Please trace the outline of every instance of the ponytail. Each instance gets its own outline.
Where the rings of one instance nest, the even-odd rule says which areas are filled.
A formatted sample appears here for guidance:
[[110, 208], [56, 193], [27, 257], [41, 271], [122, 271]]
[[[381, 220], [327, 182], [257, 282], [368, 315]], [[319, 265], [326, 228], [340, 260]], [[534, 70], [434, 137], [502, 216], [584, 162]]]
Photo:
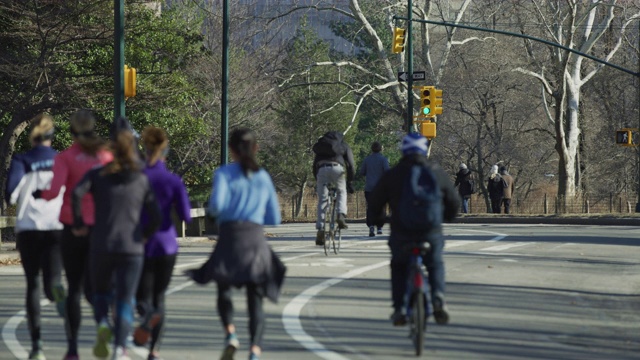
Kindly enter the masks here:
[[229, 146], [239, 157], [239, 161], [244, 173], [247, 178], [253, 172], [258, 171], [260, 167], [255, 158], [255, 148], [257, 144], [255, 134], [249, 129], [245, 128], [241, 128], [233, 131], [230, 137]]

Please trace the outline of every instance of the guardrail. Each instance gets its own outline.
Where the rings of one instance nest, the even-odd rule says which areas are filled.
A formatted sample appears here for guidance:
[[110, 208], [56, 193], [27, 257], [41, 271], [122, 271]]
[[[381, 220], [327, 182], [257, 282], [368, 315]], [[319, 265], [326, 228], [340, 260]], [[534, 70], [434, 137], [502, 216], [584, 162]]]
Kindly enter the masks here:
[[[192, 208], [190, 212], [192, 220], [192, 222], [188, 224], [174, 220], [174, 224], [176, 228], [178, 235], [184, 238], [188, 236], [202, 236], [206, 233], [214, 234], [217, 233], [217, 228], [214, 223], [206, 218], [205, 209], [203, 208]], [[8, 231], [4, 229], [12, 229], [16, 223], [16, 217], [10, 216], [0, 216], [0, 231]], [[1, 239], [5, 237], [0, 237]]]

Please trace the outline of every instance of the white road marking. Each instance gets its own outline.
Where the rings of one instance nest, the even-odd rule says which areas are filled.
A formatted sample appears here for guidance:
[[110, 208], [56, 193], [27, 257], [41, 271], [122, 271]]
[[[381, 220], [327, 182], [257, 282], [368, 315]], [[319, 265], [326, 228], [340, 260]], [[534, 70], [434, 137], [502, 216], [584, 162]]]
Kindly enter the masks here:
[[290, 301], [285, 307], [282, 314], [282, 321], [286, 332], [296, 341], [305, 348], [316, 355], [324, 359], [331, 360], [347, 360], [349, 359], [333, 351], [329, 350], [304, 331], [301, 321], [300, 316], [303, 307], [315, 296], [324, 290], [343, 281], [357, 276], [369, 271], [385, 266], [389, 266], [389, 260], [352, 270], [342, 275], [324, 281], [318, 284], [308, 288]]
[[[22, 346], [18, 340], [16, 335], [16, 331], [19, 325], [24, 319], [26, 314], [26, 310], [21, 310], [10, 318], [4, 325], [2, 331], [2, 336], [4, 341], [8, 348], [13, 354], [16, 358], [20, 359], [27, 358], [29, 354]], [[40, 301], [41, 307], [48, 305], [50, 301], [45, 299]]]
[[535, 244], [535, 242], [528, 242], [526, 243], [514, 243], [499, 245], [494, 246], [482, 249], [479, 251], [501, 251], [513, 248], [530, 245]]

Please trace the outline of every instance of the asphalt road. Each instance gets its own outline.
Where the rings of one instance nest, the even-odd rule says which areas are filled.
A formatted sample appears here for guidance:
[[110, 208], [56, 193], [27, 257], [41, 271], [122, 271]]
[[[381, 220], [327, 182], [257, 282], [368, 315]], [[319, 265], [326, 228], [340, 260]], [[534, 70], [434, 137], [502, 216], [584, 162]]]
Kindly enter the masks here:
[[[447, 327], [429, 323], [423, 359], [640, 359], [640, 226], [510, 225], [453, 224], [445, 228], [446, 240], [447, 295], [452, 321]], [[338, 255], [325, 256], [321, 249], [313, 245], [315, 233], [311, 224], [294, 224], [268, 229], [271, 244], [289, 268], [279, 304], [266, 303], [267, 323], [263, 359], [399, 359], [414, 357], [407, 328], [392, 327], [388, 320], [391, 311], [386, 236], [368, 237], [364, 224], [352, 224], [343, 237], [343, 251]], [[208, 258], [213, 242], [183, 242], [175, 275], [168, 294], [168, 324], [161, 350], [164, 359], [217, 359], [222, 349], [223, 334], [216, 310], [216, 289], [213, 285], [197, 286], [180, 275], [184, 269], [196, 266]], [[2, 266], [0, 270], [2, 340], [0, 344], [0, 359], [26, 359], [29, 339], [24, 317], [24, 283], [21, 266]], [[47, 359], [60, 359], [64, 354], [66, 343], [61, 319], [56, 316], [54, 308], [44, 299], [42, 333]], [[236, 358], [246, 358], [248, 341], [246, 309], [243, 291], [235, 291], [236, 323], [242, 347]], [[85, 303], [80, 345], [82, 359], [90, 359], [95, 330], [89, 306]], [[145, 349], [133, 348], [133, 359], [147, 358]]]

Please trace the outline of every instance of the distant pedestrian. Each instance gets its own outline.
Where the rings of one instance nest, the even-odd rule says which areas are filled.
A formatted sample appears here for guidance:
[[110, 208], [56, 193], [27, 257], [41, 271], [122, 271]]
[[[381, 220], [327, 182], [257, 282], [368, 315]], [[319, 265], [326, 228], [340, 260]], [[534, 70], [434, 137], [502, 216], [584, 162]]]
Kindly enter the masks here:
[[265, 325], [265, 316], [263, 310], [263, 297], [267, 296], [273, 302], [277, 301], [284, 278], [285, 266], [272, 251], [265, 238], [263, 225], [278, 225], [281, 220], [279, 204], [274, 186], [268, 173], [258, 165], [255, 158], [257, 147], [255, 134], [251, 130], [242, 128], [236, 130], [231, 134], [229, 144], [233, 163], [220, 167], [214, 174], [212, 192], [208, 207], [208, 214], [216, 219], [219, 226], [219, 239], [208, 261], [199, 269], [186, 272], [196, 283], [205, 284], [212, 280], [217, 281], [218, 291], [217, 307], [226, 336], [221, 360], [231, 360], [240, 345], [233, 320], [232, 287], [246, 287], [246, 292], [249, 317], [250, 347], [250, 360], [258, 360], [260, 355]]
[[[89, 233], [82, 216], [82, 200], [87, 193], [91, 193], [95, 201], [95, 223], [90, 235], [90, 272], [95, 294], [93, 305], [97, 331], [96, 342], [93, 349], [93, 355], [98, 358], [107, 358], [110, 353], [110, 343], [113, 332], [114, 344], [113, 360], [129, 360], [126, 349], [126, 340], [131, 331], [136, 292], [144, 260], [144, 244], [160, 225], [161, 216], [155, 196], [148, 179], [142, 171], [144, 165], [139, 159], [134, 136], [132, 132], [125, 130], [117, 133], [111, 145], [114, 156], [113, 161], [106, 165], [89, 171], [72, 191], [74, 224], [73, 231], [77, 236], [85, 236]], [[109, 307], [114, 305], [114, 322], [113, 331], [108, 320]], [[144, 226], [140, 224], [143, 210], [149, 219]]]
[[506, 166], [500, 166], [500, 174], [504, 182], [504, 195], [502, 201], [504, 208], [504, 214], [510, 214], [510, 208], [511, 202], [514, 192], [514, 180], [512, 176], [508, 172]]
[[[169, 140], [165, 131], [160, 128], [149, 126], [142, 132], [142, 142], [147, 159], [144, 171], [148, 178], [159, 204], [162, 215], [162, 221], [159, 229], [146, 241], [144, 263], [141, 276], [136, 295], [138, 312], [142, 319], [140, 326], [134, 332], [134, 343], [139, 346], [144, 346], [151, 339], [147, 360], [160, 360], [158, 353], [159, 342], [165, 320], [165, 293], [171, 279], [178, 251], [177, 233], [172, 220], [172, 213], [174, 209], [179, 221], [190, 222], [191, 220], [189, 200], [185, 186], [181, 178], [168, 170], [165, 164], [165, 160], [169, 150]], [[142, 224], [147, 224], [145, 218]]]
[[[364, 194], [368, 209], [369, 200], [371, 193], [375, 187], [375, 186], [386, 170], [389, 170], [389, 163], [387, 158], [381, 153], [382, 149], [382, 145], [376, 141], [372, 143], [371, 148], [372, 153], [365, 158], [360, 169], [359, 175], [365, 177], [365, 183]], [[366, 224], [369, 229], [369, 236], [372, 237], [376, 235], [374, 219], [372, 219], [367, 212]], [[377, 234], [382, 234], [382, 225], [377, 228]]]
[[28, 359], [45, 359], [41, 343], [40, 298], [39, 275], [42, 270], [42, 281], [45, 295], [50, 301], [54, 301], [59, 314], [64, 317], [65, 291], [61, 281], [62, 261], [60, 251], [60, 242], [63, 226], [59, 219], [60, 209], [63, 201], [61, 193], [52, 201], [34, 198], [33, 193], [48, 188], [53, 177], [53, 163], [57, 152], [50, 147], [54, 134], [53, 118], [46, 114], [40, 114], [31, 120], [30, 138], [32, 149], [24, 153], [16, 155], [12, 160], [8, 175], [5, 199], [12, 204], [17, 204], [15, 229], [16, 235], [16, 245], [19, 252], [26, 279], [26, 311], [28, 328], [31, 339], [31, 349]]
[[465, 163], [460, 164], [458, 173], [456, 175], [456, 179], [454, 185], [457, 187], [459, 195], [462, 200], [462, 213], [469, 213], [469, 201], [473, 193], [475, 193], [475, 183], [471, 176], [471, 172]]
[[84, 289], [85, 297], [89, 303], [93, 303], [93, 294], [88, 273], [89, 259], [89, 234], [95, 220], [93, 197], [89, 193], [82, 198], [82, 220], [90, 230], [86, 235], [77, 235], [72, 232], [73, 219], [72, 202], [72, 192], [76, 185], [88, 170], [103, 165], [111, 161], [113, 157], [106, 147], [105, 143], [95, 132], [96, 119], [90, 110], [83, 109], [75, 112], [70, 119], [70, 128], [74, 144], [55, 157], [53, 168], [53, 177], [50, 189], [41, 191], [42, 199], [51, 200], [58, 197], [63, 187], [65, 188], [59, 219], [64, 225], [61, 243], [61, 250], [68, 290], [65, 313], [65, 324], [68, 346], [64, 360], [78, 360], [78, 333], [81, 322], [81, 295]]
[[504, 196], [504, 181], [498, 172], [498, 165], [493, 165], [490, 172], [489, 178], [487, 182], [487, 188], [491, 204], [492, 213], [497, 214], [501, 213], [501, 208], [502, 200]]

